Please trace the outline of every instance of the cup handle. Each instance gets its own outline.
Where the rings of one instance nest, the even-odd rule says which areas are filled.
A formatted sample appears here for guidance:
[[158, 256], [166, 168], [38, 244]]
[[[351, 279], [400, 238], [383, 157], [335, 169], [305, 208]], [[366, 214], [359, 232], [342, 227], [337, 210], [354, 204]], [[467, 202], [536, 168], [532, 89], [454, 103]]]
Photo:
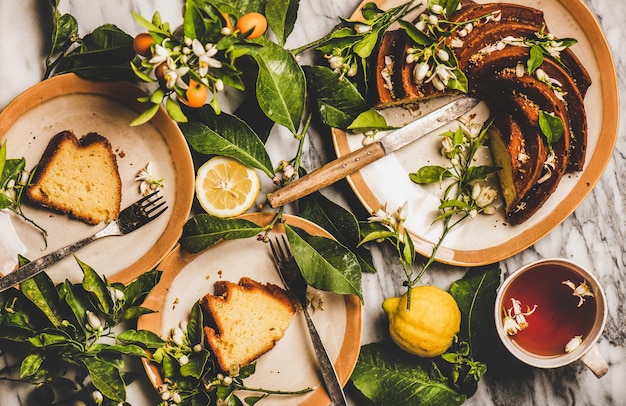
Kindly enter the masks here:
[[606, 362], [600, 353], [597, 345], [594, 344], [580, 359], [595, 375], [598, 379], [605, 375], [608, 371], [608, 366]]

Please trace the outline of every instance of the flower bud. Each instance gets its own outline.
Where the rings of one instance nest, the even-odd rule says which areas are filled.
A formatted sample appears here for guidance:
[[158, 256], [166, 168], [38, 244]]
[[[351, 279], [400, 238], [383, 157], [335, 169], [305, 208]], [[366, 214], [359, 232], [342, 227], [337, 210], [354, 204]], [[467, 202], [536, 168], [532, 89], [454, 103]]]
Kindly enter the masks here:
[[422, 62], [414, 67], [413, 74], [414, 78], [417, 83], [419, 83], [424, 80], [430, 68], [428, 64], [424, 62]]
[[177, 392], [176, 392], [172, 395], [171, 399], [174, 403], [178, 404], [181, 403], [182, 399], [180, 394]]
[[189, 360], [188, 356], [184, 355], [182, 355], [178, 360], [180, 365], [182, 366], [187, 364], [189, 361]]
[[88, 325], [94, 330], [98, 330], [102, 328], [102, 324], [100, 318], [94, 313], [88, 310], [87, 309], [86, 313]]
[[103, 401], [103, 397], [102, 393], [96, 390], [91, 393], [91, 397], [94, 402], [98, 405], [100, 405]]
[[437, 16], [433, 15], [430, 15], [428, 18], [428, 22], [429, 24], [434, 26], [438, 24], [439, 20]]
[[449, 59], [449, 54], [443, 49], [439, 49], [437, 52], [437, 56], [441, 62], [447, 62]]
[[438, 4], [435, 4], [430, 7], [430, 11], [435, 14], [439, 15], [443, 14], [444, 10], [442, 6]]

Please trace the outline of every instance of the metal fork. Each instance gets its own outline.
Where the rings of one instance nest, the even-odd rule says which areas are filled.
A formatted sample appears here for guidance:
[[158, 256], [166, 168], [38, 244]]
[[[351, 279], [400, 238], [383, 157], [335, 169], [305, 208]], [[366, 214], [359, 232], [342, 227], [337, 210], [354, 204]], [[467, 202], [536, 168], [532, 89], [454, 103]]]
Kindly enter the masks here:
[[157, 196], [158, 190], [144, 197], [122, 211], [121, 211], [117, 220], [109, 222], [105, 228], [91, 236], [52, 252], [19, 268], [0, 279], [0, 292], [5, 290], [34, 276], [53, 264], [64, 258], [94, 241], [109, 236], [119, 236], [127, 234], [137, 229], [150, 222], [162, 214], [168, 208], [163, 206], [167, 203], [163, 200], [163, 196]]
[[306, 293], [307, 285], [294, 258], [284, 235], [282, 235], [282, 245], [279, 240], [275, 238], [275, 243], [270, 240], [270, 247], [280, 276], [287, 290], [294, 294], [300, 303], [307, 325], [316, 356], [320, 365], [322, 376], [330, 398], [333, 405], [338, 406], [347, 405], [346, 398], [336, 372], [307, 309], [307, 304]]

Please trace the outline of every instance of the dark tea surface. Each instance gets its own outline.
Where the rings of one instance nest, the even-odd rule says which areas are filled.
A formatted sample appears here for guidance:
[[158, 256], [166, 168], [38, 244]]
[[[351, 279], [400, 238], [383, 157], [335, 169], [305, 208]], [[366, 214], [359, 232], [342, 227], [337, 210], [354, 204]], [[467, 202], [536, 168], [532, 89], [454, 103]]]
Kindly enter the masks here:
[[537, 355], [546, 356], [553, 356], [565, 354], [565, 345], [576, 336], [581, 336], [584, 341], [593, 327], [597, 305], [594, 297], [587, 296], [581, 306], [577, 307], [581, 299], [573, 294], [573, 289], [562, 282], [570, 280], [576, 287], [585, 282], [583, 278], [574, 271], [564, 266], [556, 264], [544, 264], [529, 270], [512, 282], [504, 295], [503, 305], [509, 310], [512, 306], [512, 298], [521, 301], [521, 310], [525, 312], [536, 305], [536, 310], [531, 314], [525, 317], [529, 327], [508, 338], [527, 351]]

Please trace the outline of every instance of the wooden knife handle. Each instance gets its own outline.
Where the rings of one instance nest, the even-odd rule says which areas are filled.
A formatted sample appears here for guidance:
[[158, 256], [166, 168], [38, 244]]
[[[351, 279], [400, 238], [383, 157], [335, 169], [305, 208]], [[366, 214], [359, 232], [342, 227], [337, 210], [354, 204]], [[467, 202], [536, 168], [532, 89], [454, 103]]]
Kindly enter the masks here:
[[308, 195], [334, 183], [359, 170], [386, 155], [382, 146], [378, 141], [363, 148], [359, 149], [326, 164], [320, 168], [301, 178], [296, 180], [280, 189], [267, 195], [268, 200], [271, 207], [276, 208]]

